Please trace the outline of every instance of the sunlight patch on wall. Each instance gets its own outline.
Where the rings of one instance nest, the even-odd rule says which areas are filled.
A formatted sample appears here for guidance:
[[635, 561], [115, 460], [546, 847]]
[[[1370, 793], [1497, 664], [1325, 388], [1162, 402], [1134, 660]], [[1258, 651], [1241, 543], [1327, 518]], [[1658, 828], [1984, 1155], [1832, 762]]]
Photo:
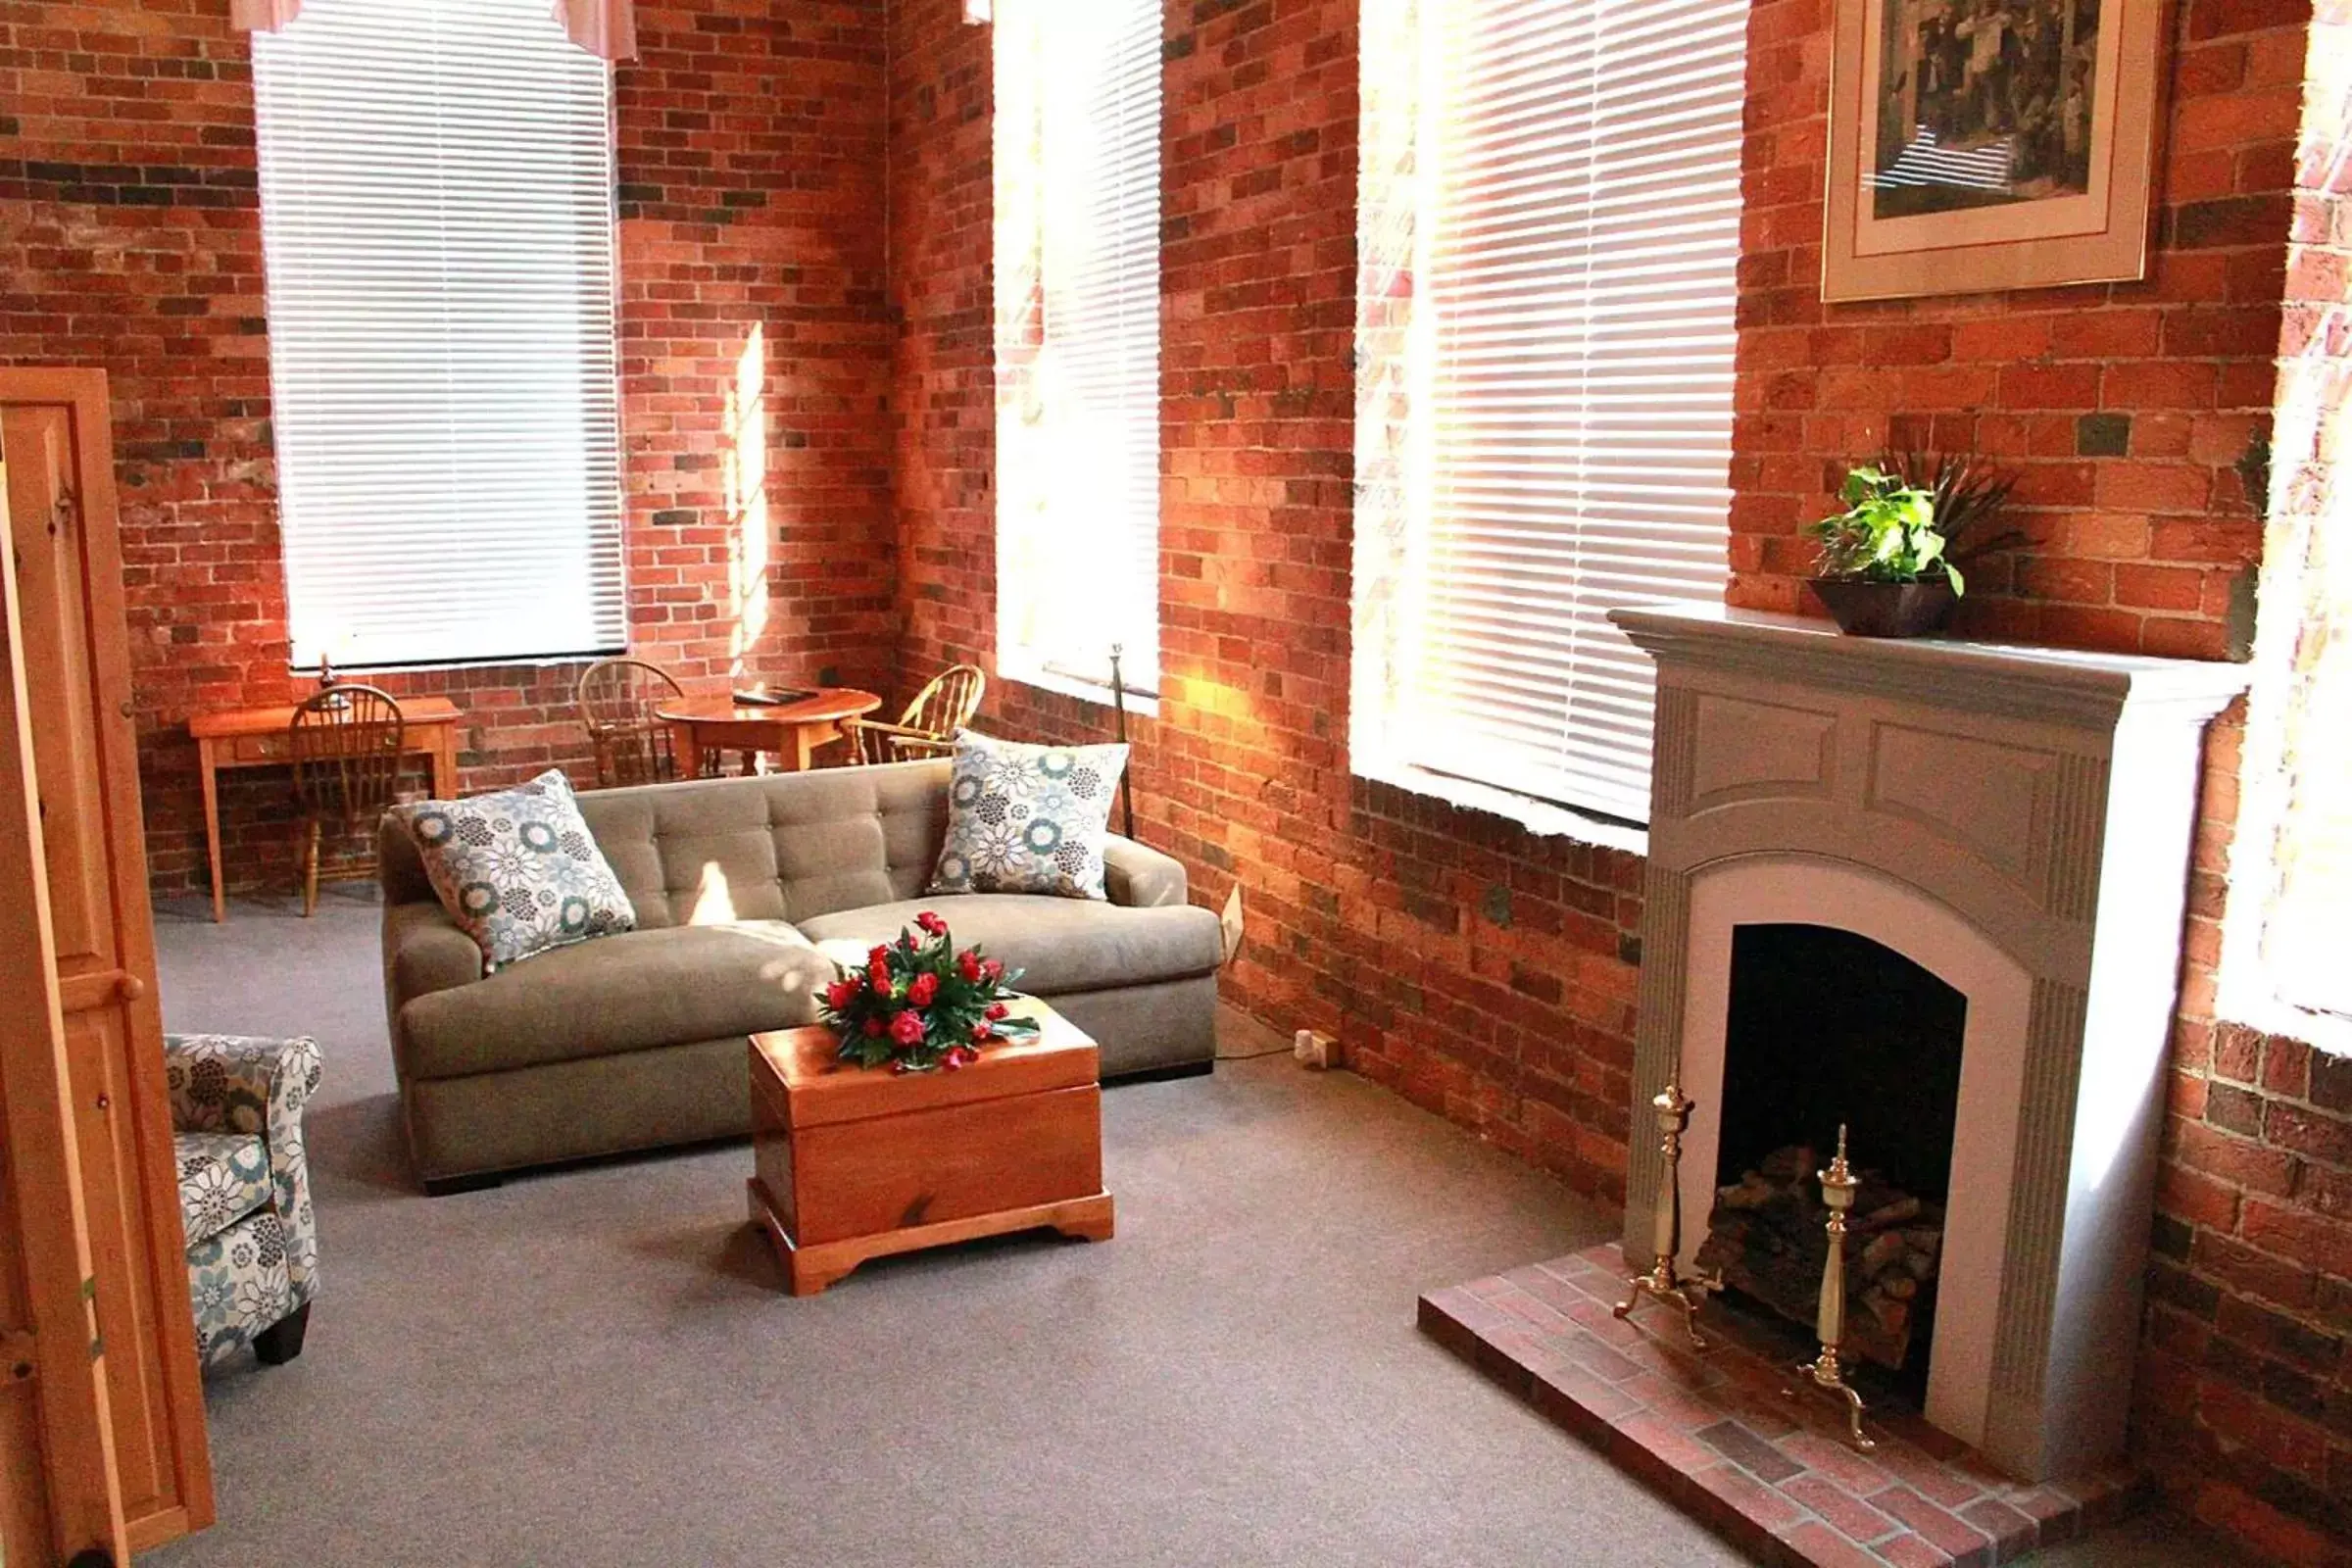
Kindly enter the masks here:
[[729, 534], [730, 676], [743, 677], [766, 628], [769, 610], [770, 530], [767, 500], [767, 445], [763, 324], [754, 323], [736, 363], [734, 380], [727, 393], [724, 414], [726, 441], [722, 474]]

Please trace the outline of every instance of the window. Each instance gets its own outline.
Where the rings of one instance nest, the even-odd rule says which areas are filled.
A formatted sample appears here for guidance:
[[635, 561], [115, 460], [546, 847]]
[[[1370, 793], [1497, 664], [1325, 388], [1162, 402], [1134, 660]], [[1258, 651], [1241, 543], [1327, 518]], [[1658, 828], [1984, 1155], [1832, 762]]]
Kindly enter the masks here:
[[1654, 683], [1648, 662], [1605, 618], [1611, 608], [1665, 599], [1719, 599], [1725, 577], [1745, 0], [1367, 0], [1363, 25], [1353, 753], [1355, 770], [1447, 793], [1450, 779], [1633, 823], [1646, 818]]
[[290, 622], [296, 661], [370, 666], [591, 654], [624, 645], [614, 301], [613, 162], [609, 67], [569, 42], [543, 0], [309, 0], [297, 22], [255, 40], [257, 111], [275, 433]]
[[2276, 473], [2258, 595], [2259, 612], [2220, 969], [2219, 1009], [2224, 1016], [2340, 1054], [2352, 1054], [2352, 967], [2344, 963], [2345, 936], [2352, 926], [2352, 481], [2338, 476], [2336, 453], [2352, 435], [2352, 366], [2332, 349], [2342, 338], [2325, 321], [2304, 336], [2309, 347], [2280, 365], [2274, 437]]
[[1092, 697], [1108, 684], [1110, 648], [1122, 648], [1122, 676], [1131, 690], [1156, 692], [1158, 648], [1160, 0], [1101, 0], [1075, 7], [1053, 0], [998, 0], [994, 8], [999, 668], [1004, 676]]

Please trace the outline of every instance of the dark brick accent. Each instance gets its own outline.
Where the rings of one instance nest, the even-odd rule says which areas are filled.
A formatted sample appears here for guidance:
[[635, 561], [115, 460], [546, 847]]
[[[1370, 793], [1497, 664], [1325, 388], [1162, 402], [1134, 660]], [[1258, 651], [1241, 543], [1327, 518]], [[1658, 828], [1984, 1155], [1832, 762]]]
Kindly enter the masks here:
[[2124, 414], [2084, 414], [2076, 420], [2076, 453], [2085, 457], [2121, 457], [2128, 453], [2131, 429], [2131, 416]]

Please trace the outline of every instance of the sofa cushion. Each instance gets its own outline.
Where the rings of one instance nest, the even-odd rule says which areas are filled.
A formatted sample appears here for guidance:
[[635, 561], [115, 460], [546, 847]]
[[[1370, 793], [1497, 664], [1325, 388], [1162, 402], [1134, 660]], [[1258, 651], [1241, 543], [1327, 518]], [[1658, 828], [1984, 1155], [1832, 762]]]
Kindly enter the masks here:
[[931, 892], [1041, 894], [1095, 900], [1105, 899], [1103, 858], [1109, 811], [1129, 751], [1123, 743], [1079, 747], [1018, 743], [984, 736], [968, 729], [957, 732], [949, 800], [950, 815], [937, 866], [928, 887]]
[[737, 920], [800, 920], [808, 916], [913, 895], [923, 887], [937, 855], [946, 812], [947, 760], [686, 782], [589, 792], [578, 798], [581, 812], [635, 907], [640, 929]]
[[1134, 908], [1097, 902], [1007, 894], [943, 894], [823, 915], [802, 922], [801, 932], [845, 966], [861, 964], [870, 946], [895, 939], [923, 910], [936, 910], [950, 925], [956, 947], [981, 946], [987, 954], [1024, 972], [1018, 988], [1040, 995], [1122, 987], [1211, 973], [1221, 958], [1220, 927], [1214, 912], [1188, 905]]
[[180, 1203], [187, 1246], [194, 1247], [270, 1202], [270, 1173], [267, 1148], [262, 1135], [233, 1133], [179, 1133], [173, 1139]]
[[637, 931], [558, 950], [476, 982], [415, 998], [400, 1010], [400, 1067], [408, 1078], [439, 1078], [614, 1054], [805, 1024], [814, 1019], [813, 989], [834, 971], [793, 926], [776, 920]]
[[428, 801], [395, 808], [391, 814], [408, 824], [436, 895], [455, 922], [480, 947], [487, 966], [497, 968], [565, 945], [633, 928], [635, 911], [578, 810], [568, 779], [552, 768], [522, 786], [454, 802]]

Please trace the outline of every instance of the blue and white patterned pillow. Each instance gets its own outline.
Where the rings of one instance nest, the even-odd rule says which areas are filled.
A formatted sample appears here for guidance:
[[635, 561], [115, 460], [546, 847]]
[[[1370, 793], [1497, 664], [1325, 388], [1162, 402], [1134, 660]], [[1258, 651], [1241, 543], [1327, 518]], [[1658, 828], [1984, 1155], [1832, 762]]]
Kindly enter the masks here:
[[491, 970], [557, 947], [635, 928], [634, 907], [581, 818], [571, 787], [563, 771], [552, 769], [516, 788], [452, 802], [426, 801], [393, 808], [410, 832], [432, 886], [450, 915], [479, 946]]
[[1039, 746], [1000, 740], [959, 730], [952, 770], [949, 824], [943, 849], [927, 891], [934, 893], [1031, 893], [1099, 900], [1105, 899], [1103, 855], [1109, 811], [1129, 751], [1123, 743], [1081, 747]]

